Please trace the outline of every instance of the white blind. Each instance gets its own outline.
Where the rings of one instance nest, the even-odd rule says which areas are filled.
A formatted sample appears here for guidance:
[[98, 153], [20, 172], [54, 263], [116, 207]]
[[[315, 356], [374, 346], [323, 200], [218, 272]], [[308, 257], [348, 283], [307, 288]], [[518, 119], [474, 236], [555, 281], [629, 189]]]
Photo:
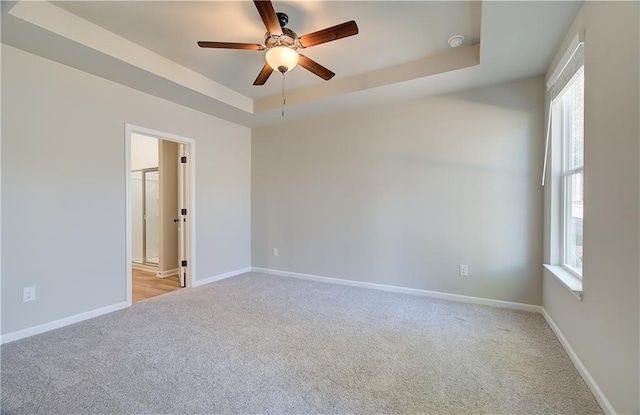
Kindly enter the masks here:
[[575, 36], [565, 50], [560, 60], [557, 64], [548, 80], [546, 85], [550, 93], [552, 101], [560, 93], [580, 67], [584, 64], [584, 31], [580, 31]]
[[555, 99], [566, 86], [567, 84], [576, 73], [584, 64], [584, 43], [579, 43], [570, 59], [566, 64], [551, 87], [549, 88], [551, 99]]

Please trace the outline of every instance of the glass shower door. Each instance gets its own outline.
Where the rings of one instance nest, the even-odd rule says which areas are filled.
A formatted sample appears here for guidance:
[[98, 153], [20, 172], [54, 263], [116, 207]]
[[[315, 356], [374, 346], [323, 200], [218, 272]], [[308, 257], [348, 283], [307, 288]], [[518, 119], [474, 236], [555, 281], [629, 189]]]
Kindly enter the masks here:
[[132, 198], [132, 261], [136, 263], [144, 265], [157, 266], [159, 262], [159, 183], [158, 170], [157, 169], [146, 169], [132, 172], [131, 190]]
[[143, 229], [143, 224], [144, 220], [143, 211], [144, 207], [143, 202], [143, 171], [134, 171], [132, 174], [131, 187], [132, 209], [132, 216], [131, 220], [132, 226], [132, 262], [140, 264], [144, 264], [144, 252]]
[[158, 170], [144, 172], [145, 180], [145, 255], [146, 263], [153, 265], [159, 265], [159, 181]]

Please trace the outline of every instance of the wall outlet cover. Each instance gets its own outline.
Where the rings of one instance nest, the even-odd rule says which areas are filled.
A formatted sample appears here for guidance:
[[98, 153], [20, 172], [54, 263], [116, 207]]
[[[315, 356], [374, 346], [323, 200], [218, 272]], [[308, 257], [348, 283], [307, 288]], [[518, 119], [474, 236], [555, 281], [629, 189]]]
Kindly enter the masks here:
[[34, 301], [36, 297], [35, 296], [36, 294], [35, 287], [26, 287], [24, 288], [23, 289], [23, 302], [25, 302]]
[[468, 269], [468, 265], [461, 264], [459, 267], [459, 275], [462, 276], [468, 276], [469, 274], [468, 275], [469, 270]]

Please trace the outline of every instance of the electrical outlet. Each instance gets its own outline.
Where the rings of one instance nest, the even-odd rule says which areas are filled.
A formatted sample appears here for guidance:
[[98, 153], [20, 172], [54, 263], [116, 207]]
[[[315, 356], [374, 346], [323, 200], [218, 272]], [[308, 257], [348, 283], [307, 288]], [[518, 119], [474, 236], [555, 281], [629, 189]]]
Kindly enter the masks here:
[[273, 256], [277, 257], [279, 255], [278, 248], [273, 248], [272, 252]]
[[36, 291], [35, 287], [27, 287], [23, 288], [23, 302], [35, 301], [36, 297]]
[[459, 264], [459, 275], [462, 276], [468, 276], [469, 274], [468, 265], [461, 264], [460, 266]]

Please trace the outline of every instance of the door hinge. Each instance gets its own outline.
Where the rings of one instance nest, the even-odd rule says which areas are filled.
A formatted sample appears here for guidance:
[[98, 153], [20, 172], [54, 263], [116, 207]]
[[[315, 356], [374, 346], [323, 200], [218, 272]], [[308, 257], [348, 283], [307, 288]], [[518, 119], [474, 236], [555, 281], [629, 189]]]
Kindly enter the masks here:
[[185, 260], [181, 261], [181, 265], [182, 267], [186, 267], [187, 266], [187, 262], [188, 261]]
[[187, 209], [183, 209], [185, 208], [181, 209], [181, 215], [187, 215]]
[[182, 156], [180, 161], [182, 162], [180, 163], [187, 163], [187, 158], [186, 156]]

